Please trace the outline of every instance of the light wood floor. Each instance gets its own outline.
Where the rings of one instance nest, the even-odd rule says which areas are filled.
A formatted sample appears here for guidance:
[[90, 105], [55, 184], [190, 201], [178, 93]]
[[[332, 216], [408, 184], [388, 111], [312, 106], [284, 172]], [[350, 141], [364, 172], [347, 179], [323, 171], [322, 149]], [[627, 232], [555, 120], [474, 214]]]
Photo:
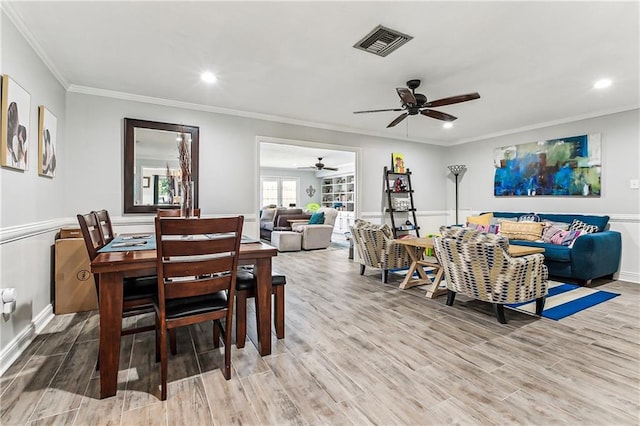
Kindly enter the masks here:
[[[169, 358], [168, 401], [159, 402], [159, 365], [154, 362], [154, 333], [123, 337], [119, 390], [115, 397], [98, 400], [99, 380], [94, 368], [97, 354], [97, 312], [57, 316], [11, 368], [1, 377], [1, 425], [103, 425], [314, 424], [349, 425], [507, 424], [636, 425], [640, 424], [640, 285], [618, 281], [599, 283], [601, 288], [619, 292], [623, 295], [558, 322], [506, 310], [508, 325], [499, 325], [488, 305], [458, 296], [454, 307], [445, 306], [443, 297], [429, 301], [419, 289], [397, 290], [400, 279], [392, 277], [389, 285], [381, 284], [379, 271], [369, 269], [360, 277], [358, 265], [348, 260], [346, 250], [330, 249], [312, 252], [282, 253], [274, 261], [275, 271], [287, 275], [286, 339], [274, 341], [273, 355], [261, 359], [250, 341], [243, 350], [233, 349], [232, 380], [225, 381], [220, 371], [222, 354], [211, 346], [211, 327], [178, 330], [179, 355]], [[250, 337], [255, 340], [255, 329], [250, 329]]]

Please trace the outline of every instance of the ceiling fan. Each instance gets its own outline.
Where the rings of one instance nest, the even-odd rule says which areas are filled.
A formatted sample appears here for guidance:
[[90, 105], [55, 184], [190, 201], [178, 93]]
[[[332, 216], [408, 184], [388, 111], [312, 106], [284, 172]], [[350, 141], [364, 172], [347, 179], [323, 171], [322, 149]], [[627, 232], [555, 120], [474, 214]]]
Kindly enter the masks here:
[[320, 171], [320, 170], [324, 170], [337, 171], [338, 169], [339, 168], [331, 167], [326, 167], [322, 162], [322, 158], [324, 157], [318, 157], [318, 162], [311, 166], [302, 167], [298, 167], [298, 169], [312, 169]]
[[432, 101], [428, 101], [427, 97], [423, 94], [415, 93], [415, 89], [420, 86], [421, 81], [417, 79], [407, 81], [408, 88], [396, 88], [398, 94], [401, 99], [401, 108], [386, 109], [359, 111], [354, 112], [354, 114], [390, 111], [406, 111], [388, 124], [387, 128], [394, 127], [408, 116], [420, 114], [429, 117], [449, 122], [456, 120], [457, 117], [438, 111], [430, 109], [429, 108], [444, 106], [468, 101], [480, 98], [480, 96], [477, 92], [444, 98]]

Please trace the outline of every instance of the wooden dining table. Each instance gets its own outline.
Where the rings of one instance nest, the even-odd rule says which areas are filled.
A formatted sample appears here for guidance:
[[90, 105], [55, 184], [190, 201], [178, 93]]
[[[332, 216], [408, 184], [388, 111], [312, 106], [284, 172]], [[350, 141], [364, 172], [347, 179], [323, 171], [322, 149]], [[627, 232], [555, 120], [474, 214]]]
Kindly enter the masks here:
[[[156, 249], [151, 250], [137, 250], [99, 253], [91, 263], [91, 272], [99, 275], [100, 350], [99, 357], [100, 383], [100, 399], [116, 395], [121, 335], [120, 335], [123, 311], [123, 278], [127, 276], [156, 274]], [[272, 278], [272, 258], [277, 255], [277, 248], [260, 242], [240, 244], [239, 265], [253, 264], [257, 281], [256, 298], [256, 308], [258, 340], [257, 344], [259, 353], [263, 356], [271, 354]]]

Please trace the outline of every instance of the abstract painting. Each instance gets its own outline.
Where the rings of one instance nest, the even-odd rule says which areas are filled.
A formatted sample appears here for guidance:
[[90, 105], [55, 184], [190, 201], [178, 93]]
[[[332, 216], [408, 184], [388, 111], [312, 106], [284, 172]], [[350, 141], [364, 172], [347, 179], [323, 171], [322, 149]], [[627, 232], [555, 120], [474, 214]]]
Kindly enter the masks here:
[[30, 116], [30, 94], [7, 75], [2, 75], [2, 89], [1, 108], [2, 108], [0, 144], [0, 165], [9, 167], [20, 170], [28, 170], [28, 144]]
[[56, 165], [56, 151], [57, 129], [57, 119], [45, 106], [39, 106], [39, 116], [38, 139], [39, 144], [38, 153], [39, 162], [38, 167], [40, 175], [48, 177], [55, 177]]
[[497, 148], [494, 153], [494, 196], [564, 196], [599, 197], [601, 193], [601, 138], [599, 133], [589, 135], [581, 135]]

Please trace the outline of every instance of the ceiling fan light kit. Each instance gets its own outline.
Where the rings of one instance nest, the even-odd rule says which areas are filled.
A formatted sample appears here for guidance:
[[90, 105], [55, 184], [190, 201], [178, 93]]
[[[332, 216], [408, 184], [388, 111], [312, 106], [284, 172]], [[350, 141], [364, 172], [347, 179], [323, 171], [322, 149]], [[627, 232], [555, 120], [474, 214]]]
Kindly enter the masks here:
[[406, 118], [407, 116], [420, 114], [432, 118], [448, 122], [452, 122], [458, 118], [454, 116], [440, 111], [429, 109], [431, 108], [443, 106], [479, 99], [480, 95], [476, 92], [444, 98], [432, 101], [428, 101], [427, 96], [414, 92], [420, 85], [421, 81], [417, 79], [407, 81], [407, 88], [397, 88], [396, 90], [401, 100], [401, 108], [386, 109], [357, 111], [353, 114], [393, 111], [405, 111], [386, 126], [387, 128], [394, 127]]

